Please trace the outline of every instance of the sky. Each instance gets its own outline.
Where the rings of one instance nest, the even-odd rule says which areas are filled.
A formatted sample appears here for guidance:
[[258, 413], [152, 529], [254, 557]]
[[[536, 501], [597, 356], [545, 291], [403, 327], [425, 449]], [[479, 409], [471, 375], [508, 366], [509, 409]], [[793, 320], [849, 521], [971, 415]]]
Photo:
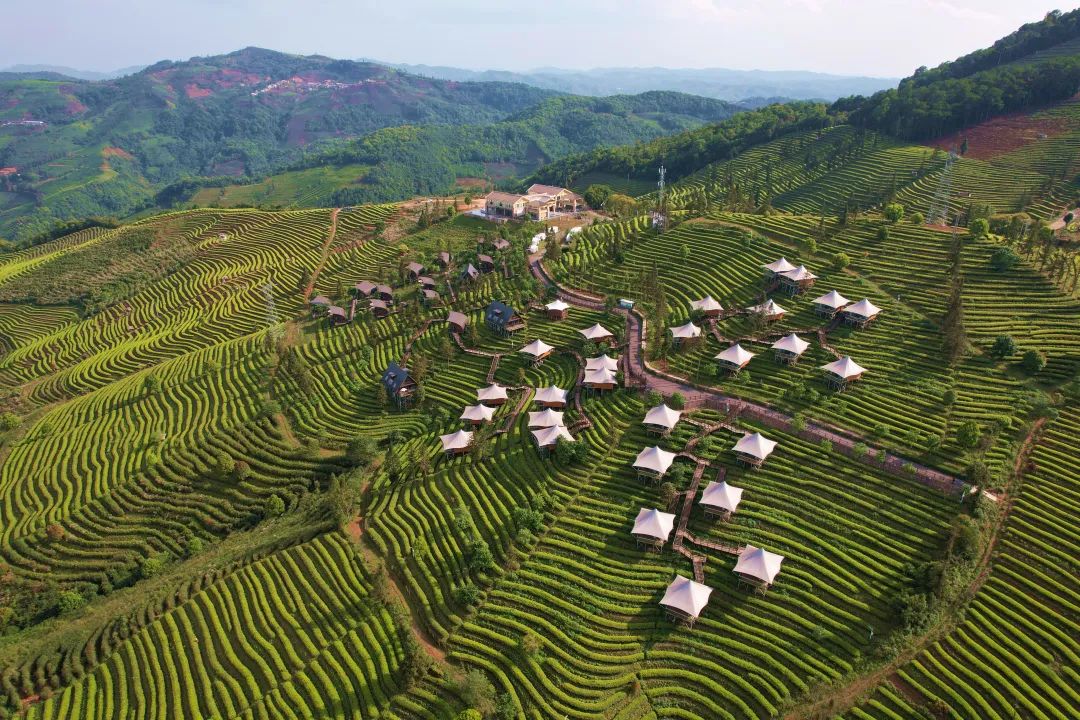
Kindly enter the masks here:
[[646, 66], [818, 71], [838, 74], [901, 77], [922, 65], [932, 66], [989, 44], [1024, 23], [1041, 19], [1053, 7], [1043, 0], [615, 0], [283, 0], [0, 0], [0, 20], [6, 28], [0, 46], [0, 68], [15, 64], [48, 64], [97, 71], [224, 53], [251, 45], [287, 52], [482, 69], [526, 70], [541, 67], [577, 68]]

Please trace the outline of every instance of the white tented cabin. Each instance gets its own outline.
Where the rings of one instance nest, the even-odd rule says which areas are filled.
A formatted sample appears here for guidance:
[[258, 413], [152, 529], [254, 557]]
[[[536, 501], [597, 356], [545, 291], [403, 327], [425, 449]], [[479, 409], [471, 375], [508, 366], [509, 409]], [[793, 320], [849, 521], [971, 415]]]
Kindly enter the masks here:
[[611, 390], [615, 388], [617, 384], [617, 375], [611, 370], [602, 367], [595, 369], [587, 369], [584, 371], [583, 384], [587, 389], [594, 391], [602, 391]]
[[460, 417], [461, 420], [471, 425], [476, 426], [492, 420], [495, 411], [490, 407], [480, 404], [475, 405], [465, 406], [463, 412]]
[[795, 364], [809, 346], [808, 342], [798, 337], [797, 334], [792, 333], [778, 340], [771, 345], [776, 362], [784, 364]]
[[845, 298], [835, 290], [833, 290], [828, 293], [815, 299], [813, 302], [815, 311], [819, 314], [830, 318], [836, 315], [836, 313], [846, 306], [850, 304], [851, 301]]
[[850, 384], [859, 380], [866, 370], [849, 357], [845, 356], [837, 360], [820, 367], [826, 374], [826, 379], [830, 386], [839, 391], [845, 390]]
[[563, 426], [564, 413], [547, 408], [541, 411], [533, 412], [528, 412], [528, 428], [539, 428]]
[[699, 311], [705, 317], [714, 318], [719, 317], [723, 310], [721, 304], [709, 295], [699, 300], [692, 301], [690, 304], [692, 310]]
[[746, 435], [740, 439], [732, 449], [738, 461], [752, 467], [760, 467], [775, 448], [778, 443], [763, 436], [758, 432]]
[[472, 442], [474, 433], [462, 430], [458, 430], [457, 432], [440, 436], [441, 445], [445, 454], [450, 457], [467, 453]]
[[560, 441], [571, 442], [575, 441], [573, 437], [569, 432], [566, 427], [560, 425], [541, 428], [532, 430], [531, 433], [538, 448], [543, 452], [549, 452], [553, 450]]
[[781, 286], [788, 294], [793, 296], [801, 293], [812, 287], [818, 277], [801, 265], [789, 271], [778, 273], [776, 276], [780, 281]]
[[638, 471], [638, 479], [649, 482], [658, 482], [667, 472], [675, 458], [676, 454], [660, 449], [657, 445], [641, 450], [632, 466]]
[[693, 323], [689, 322], [684, 325], [670, 328], [669, 331], [671, 334], [674, 342], [677, 347], [682, 345], [683, 343], [700, 337], [701, 333], [701, 328]]
[[594, 325], [578, 331], [587, 341], [599, 343], [602, 342], [609, 342], [614, 339], [614, 335], [599, 324]]
[[644, 546], [648, 549], [660, 551], [669, 538], [674, 527], [676, 518], [674, 514], [662, 512], [656, 509], [641, 508], [635, 520], [632, 533], [640, 546]]
[[540, 365], [554, 351], [554, 347], [549, 345], [538, 339], [522, 348], [519, 352], [532, 358], [533, 365]]
[[710, 482], [703, 492], [699, 502], [707, 516], [718, 517], [726, 522], [736, 510], [741, 500], [743, 488], [734, 487], [722, 480], [718, 482]]
[[748, 307], [747, 311], [753, 315], [760, 315], [766, 322], [772, 322], [782, 320], [787, 311], [771, 299], [765, 302], [758, 305]]
[[566, 319], [570, 305], [561, 299], [555, 299], [544, 306], [549, 320], [562, 320]]
[[666, 435], [676, 426], [681, 417], [681, 412], [671, 408], [664, 404], [660, 404], [650, 409], [646, 414], [643, 423], [649, 432]]
[[713, 589], [682, 576], [676, 576], [667, 589], [660, 603], [665, 609], [669, 617], [678, 622], [682, 622], [691, 627], [707, 605]]
[[478, 401], [486, 405], [495, 406], [504, 404], [507, 400], [507, 388], [497, 384], [493, 384], [477, 390]]
[[761, 593], [767, 590], [774, 582], [780, 571], [782, 563], [785, 557], [748, 544], [741, 552], [733, 571], [739, 576], [741, 582], [751, 586]]
[[781, 273], [788, 272], [797, 268], [783, 257], [776, 260], [763, 266], [765, 277], [771, 280]]
[[863, 299], [844, 308], [840, 313], [842, 318], [845, 323], [854, 327], [860, 328], [865, 326], [874, 320], [882, 310], [867, 299]]
[[567, 403], [567, 391], [555, 386], [548, 386], [550, 387], [538, 389], [535, 394], [534, 401], [541, 407], [558, 409], [565, 408]]
[[740, 343], [736, 343], [718, 354], [714, 358], [717, 362], [719, 367], [724, 370], [733, 375], [738, 374], [748, 364], [755, 354], [741, 347]]

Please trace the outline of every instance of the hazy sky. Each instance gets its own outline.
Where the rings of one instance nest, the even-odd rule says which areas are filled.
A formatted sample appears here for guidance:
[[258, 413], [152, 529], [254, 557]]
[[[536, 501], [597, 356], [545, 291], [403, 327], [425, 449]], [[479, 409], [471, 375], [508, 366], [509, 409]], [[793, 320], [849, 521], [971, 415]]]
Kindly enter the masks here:
[[526, 69], [542, 66], [581, 68], [607, 66], [723, 67], [741, 69], [800, 69], [847, 74], [904, 76], [920, 65], [932, 65], [985, 46], [1024, 23], [1040, 19], [1054, 7], [1044, 0], [518, 0], [137, 0], [0, 0], [0, 68], [17, 63], [67, 65], [79, 69], [105, 71], [162, 60], [223, 53], [251, 45], [298, 53], [477, 68]]

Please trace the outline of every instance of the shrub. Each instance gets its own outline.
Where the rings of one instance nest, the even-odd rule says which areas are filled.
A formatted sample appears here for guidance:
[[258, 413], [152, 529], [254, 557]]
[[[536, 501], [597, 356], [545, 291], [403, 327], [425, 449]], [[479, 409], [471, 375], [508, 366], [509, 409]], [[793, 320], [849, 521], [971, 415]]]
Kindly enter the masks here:
[[957, 515], [953, 523], [953, 533], [952, 554], [959, 558], [969, 560], [974, 559], [978, 554], [980, 543], [980, 537], [978, 527], [969, 515]]
[[917, 211], [912, 213], [909, 217], [909, 222], [913, 225], [922, 225], [925, 221], [925, 216], [920, 212]]
[[85, 596], [74, 590], [66, 590], [59, 593], [58, 605], [58, 609], [61, 614], [67, 614], [75, 611], [83, 607], [87, 602]]
[[477, 540], [471, 544], [469, 552], [468, 563], [470, 570], [482, 571], [491, 570], [494, 566], [494, 559], [488, 544], [482, 540]]
[[661, 504], [666, 508], [669, 507], [674, 501], [677, 494], [676, 486], [671, 482], [664, 482], [660, 487]]
[[65, 531], [61, 525], [54, 523], [46, 526], [46, 534], [49, 539], [55, 541], [62, 540], [65, 536]]
[[838, 270], [842, 270], [848, 267], [851, 263], [851, 257], [846, 253], [841, 251], [836, 253], [832, 256], [832, 263], [834, 268]]
[[683, 410], [685, 407], [685, 399], [681, 392], [675, 392], [670, 395], [667, 400], [667, 405], [673, 409], [678, 410]]
[[467, 582], [455, 589], [455, 598], [461, 605], [471, 606], [476, 604], [479, 600], [481, 594], [479, 589], [473, 582]]
[[955, 403], [957, 398], [957, 394], [955, 390], [950, 388], [943, 392], [942, 399], [943, 404], [947, 406], [951, 406]]
[[794, 433], [801, 433], [807, 428], [807, 422], [804, 416], [800, 413], [797, 413], [792, 419], [790, 426], [791, 431]]
[[645, 395], [645, 404], [650, 408], [660, 404], [663, 399], [662, 395], [658, 392], [650, 389]]
[[466, 673], [457, 684], [457, 694], [480, 716], [491, 714], [495, 708], [495, 702], [496, 689], [488, 677], [482, 670], [474, 669]]
[[0, 432], [4, 432], [12, 430], [18, 427], [21, 423], [21, 419], [13, 412], [4, 412], [0, 414]]
[[966, 421], [957, 429], [956, 438], [958, 443], [964, 448], [971, 449], [977, 446], [982, 435], [982, 431], [979, 425], [973, 421]]
[[520, 546], [524, 548], [530, 547], [535, 541], [535, 536], [529, 529], [520, 529], [515, 537], [515, 542]]
[[286, 508], [284, 500], [275, 493], [266, 500], [264, 510], [264, 517], [269, 518], [274, 518], [279, 517], [284, 513]]
[[519, 530], [526, 529], [537, 533], [543, 530], [544, 517], [543, 513], [526, 507], [516, 507], [511, 514], [515, 525]]
[[471, 708], [459, 712], [455, 720], [483, 720], [483, 715], [478, 710]]
[[984, 218], [976, 218], [970, 222], [968, 227], [971, 236], [976, 239], [983, 238], [989, 233], [989, 222]]
[[883, 225], [878, 228], [876, 236], [878, 241], [885, 242], [889, 240], [890, 235], [890, 231], [888, 225]]
[[522, 635], [519, 642], [519, 647], [522, 653], [527, 657], [534, 657], [540, 650], [542, 646], [542, 640], [536, 633], [529, 631]]
[[896, 223], [901, 221], [904, 216], [904, 209], [902, 205], [898, 203], [891, 203], [884, 206], [883, 210], [883, 214], [886, 220], [891, 223]]
[[215, 458], [213, 471], [218, 477], [223, 479], [231, 475], [235, 469], [235, 461], [226, 453], [220, 451]]
[[992, 253], [990, 261], [992, 268], [997, 271], [1002, 272], [1010, 270], [1017, 265], [1020, 259], [1018, 255], [1010, 248], [1006, 247], [999, 247]]
[[145, 558], [142, 562], [140, 569], [141, 578], [150, 578], [160, 573], [168, 564], [170, 557], [167, 553], [161, 553]]
[[1004, 358], [1013, 355], [1016, 351], [1016, 344], [1014, 339], [1008, 335], [998, 335], [990, 349], [991, 356], [998, 358]]
[[189, 537], [185, 544], [185, 548], [186, 556], [190, 558], [196, 555], [202, 551], [204, 546], [204, 543], [202, 539], [196, 536]]
[[1044, 354], [1036, 350], [1028, 350], [1023, 355], [1021, 361], [1021, 367], [1028, 373], [1032, 375], [1038, 374], [1045, 368], [1047, 360]]
[[495, 705], [495, 715], [502, 720], [514, 720], [518, 714], [518, 709], [513, 696], [509, 693], [502, 693], [497, 699]]
[[973, 483], [982, 484], [989, 480], [989, 470], [985, 462], [977, 460], [969, 464], [965, 471], [968, 480]]

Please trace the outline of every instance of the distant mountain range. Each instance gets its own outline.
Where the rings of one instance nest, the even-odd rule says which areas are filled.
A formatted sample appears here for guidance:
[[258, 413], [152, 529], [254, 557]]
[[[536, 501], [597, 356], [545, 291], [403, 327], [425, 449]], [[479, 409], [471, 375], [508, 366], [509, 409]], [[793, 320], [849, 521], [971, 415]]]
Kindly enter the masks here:
[[145, 65], [132, 66], [108, 72], [104, 72], [81, 70], [69, 67], [39, 64], [17, 64], [6, 68], [0, 69], [0, 73], [12, 73], [38, 75], [51, 75], [90, 81], [98, 81], [115, 79], [136, 73], [144, 69]]
[[639, 93], [654, 90], [676, 91], [755, 106], [764, 104], [757, 99], [831, 100], [852, 95], [869, 95], [880, 90], [896, 86], [900, 79], [837, 75], [800, 71], [735, 70], [719, 68], [697, 69], [676, 69], [656, 67], [632, 68], [600, 68], [585, 70], [544, 68], [523, 72], [492, 70], [478, 71], [452, 67], [387, 63], [379, 62], [417, 75], [447, 80], [517, 82], [551, 90], [581, 95], [599, 96]]

